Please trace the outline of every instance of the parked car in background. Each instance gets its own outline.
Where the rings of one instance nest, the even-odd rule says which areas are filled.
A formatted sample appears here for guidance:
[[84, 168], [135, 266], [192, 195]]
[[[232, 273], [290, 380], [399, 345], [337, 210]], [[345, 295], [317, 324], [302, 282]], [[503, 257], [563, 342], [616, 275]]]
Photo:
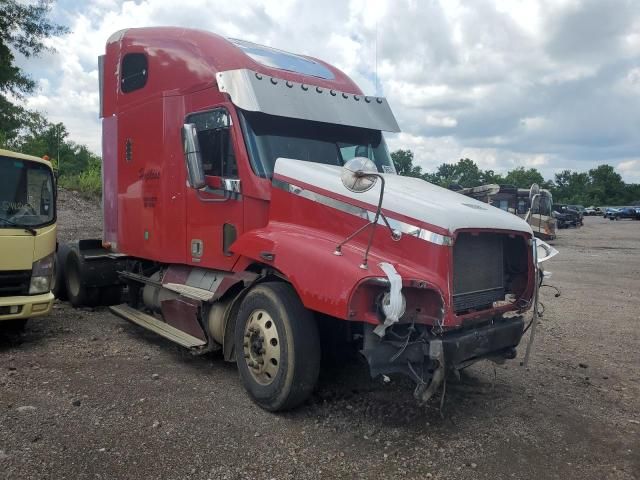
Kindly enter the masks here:
[[566, 205], [567, 209], [574, 211], [578, 213], [580, 225], [584, 224], [583, 223], [583, 220], [585, 207], [581, 205]]
[[622, 209], [618, 208], [607, 207], [604, 212], [603, 216], [605, 217], [603, 218], [608, 218], [613, 219], [616, 215], [616, 214]]
[[610, 214], [608, 218], [611, 220], [629, 219], [640, 220], [640, 208], [636, 207], [622, 207], [624, 208], [617, 209], [617, 211]]
[[593, 216], [598, 215], [598, 210], [594, 207], [587, 207], [586, 209], [585, 207], [584, 213], [583, 211], [584, 216]]
[[561, 204], [553, 204], [552, 211], [553, 216], [557, 222], [557, 228], [567, 228], [571, 226], [578, 227], [582, 225], [582, 215], [576, 210], [571, 208], [567, 205]]
[[567, 205], [568, 208], [575, 210], [581, 214], [583, 217], [586, 209], [583, 205]]

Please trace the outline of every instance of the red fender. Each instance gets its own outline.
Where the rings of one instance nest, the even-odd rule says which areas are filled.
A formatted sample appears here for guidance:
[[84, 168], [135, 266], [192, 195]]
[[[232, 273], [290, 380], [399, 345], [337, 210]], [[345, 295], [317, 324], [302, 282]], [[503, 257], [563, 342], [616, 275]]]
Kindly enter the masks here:
[[363, 250], [357, 246], [345, 245], [340, 256], [334, 254], [336, 245], [345, 238], [329, 236], [326, 231], [279, 222], [270, 222], [266, 227], [253, 230], [242, 235], [232, 246], [233, 252], [259, 263], [269, 265], [283, 274], [292, 284], [306, 308], [342, 319], [374, 321], [370, 316], [357, 318], [349, 315], [349, 305], [355, 290], [364, 280], [378, 277], [387, 278], [378, 265], [382, 261], [394, 264], [403, 278], [419, 278], [428, 284], [441, 295], [440, 289], [436, 287], [439, 283], [437, 278], [424, 278], [424, 272], [407, 267], [407, 261], [393, 258], [382, 258], [374, 252], [370, 253], [368, 269], [361, 269]]

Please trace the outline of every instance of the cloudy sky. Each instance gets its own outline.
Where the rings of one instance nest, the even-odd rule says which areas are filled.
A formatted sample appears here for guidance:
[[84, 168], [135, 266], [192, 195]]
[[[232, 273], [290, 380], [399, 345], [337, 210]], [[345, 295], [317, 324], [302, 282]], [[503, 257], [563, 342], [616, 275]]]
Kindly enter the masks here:
[[640, 0], [329, 0], [319, 1], [303, 0], [191, 0], [179, 3], [172, 0], [121, 1], [117, 0], [59, 0], [52, 13], [55, 20], [70, 27], [71, 33], [51, 42], [57, 52], [21, 64], [39, 84], [39, 93], [29, 100], [29, 105], [46, 113], [52, 122], [64, 121], [73, 140], [100, 152], [100, 125], [98, 117], [97, 58], [110, 34], [122, 28], [159, 25], [175, 25], [196, 27], [324, 59], [345, 71], [368, 93], [387, 96], [404, 133], [387, 137], [391, 149], [408, 148], [414, 151], [417, 162], [426, 170], [468, 156], [482, 167], [505, 171], [517, 166], [536, 167], [548, 178], [561, 169], [586, 170], [601, 163], [613, 164], [628, 182], [640, 182]]

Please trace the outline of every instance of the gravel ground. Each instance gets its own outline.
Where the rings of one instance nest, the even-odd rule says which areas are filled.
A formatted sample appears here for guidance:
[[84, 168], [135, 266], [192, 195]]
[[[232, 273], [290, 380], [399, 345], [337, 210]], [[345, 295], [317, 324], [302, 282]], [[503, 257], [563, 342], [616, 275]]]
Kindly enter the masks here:
[[[555, 245], [561, 252], [547, 267], [554, 273], [551, 282], [563, 291], [558, 299], [549, 288], [541, 295], [546, 308], [529, 369], [519, 366], [519, 359], [496, 367], [486, 361], [468, 368], [460, 380], [449, 382], [443, 412], [436, 401], [423, 408], [413, 402], [411, 384], [399, 377], [388, 383], [369, 379], [364, 363], [326, 368], [313, 399], [294, 412], [276, 415], [259, 410], [244, 394], [235, 367], [214, 356], [196, 357], [158, 337], [109, 314], [106, 310], [73, 310], [67, 304], [57, 303], [51, 317], [31, 320], [26, 333], [18, 337], [0, 336], [0, 478], [159, 478], [228, 479], [383, 478], [631, 479], [640, 477], [640, 298], [640, 222], [605, 220], [589, 216], [581, 229], [562, 230]], [[100, 207], [62, 191], [59, 199], [61, 240], [100, 234]]]

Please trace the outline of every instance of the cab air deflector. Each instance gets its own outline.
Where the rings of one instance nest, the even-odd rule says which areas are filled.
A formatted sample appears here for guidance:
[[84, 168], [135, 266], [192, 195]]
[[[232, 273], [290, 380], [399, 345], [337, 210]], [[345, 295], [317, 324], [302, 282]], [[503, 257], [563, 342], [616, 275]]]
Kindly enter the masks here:
[[400, 128], [386, 100], [380, 97], [372, 97], [342, 92], [309, 84], [299, 83], [261, 74], [248, 69], [236, 69], [217, 73], [216, 77], [219, 91], [229, 94], [234, 105], [244, 110], [292, 118], [393, 132], [399, 132]]

